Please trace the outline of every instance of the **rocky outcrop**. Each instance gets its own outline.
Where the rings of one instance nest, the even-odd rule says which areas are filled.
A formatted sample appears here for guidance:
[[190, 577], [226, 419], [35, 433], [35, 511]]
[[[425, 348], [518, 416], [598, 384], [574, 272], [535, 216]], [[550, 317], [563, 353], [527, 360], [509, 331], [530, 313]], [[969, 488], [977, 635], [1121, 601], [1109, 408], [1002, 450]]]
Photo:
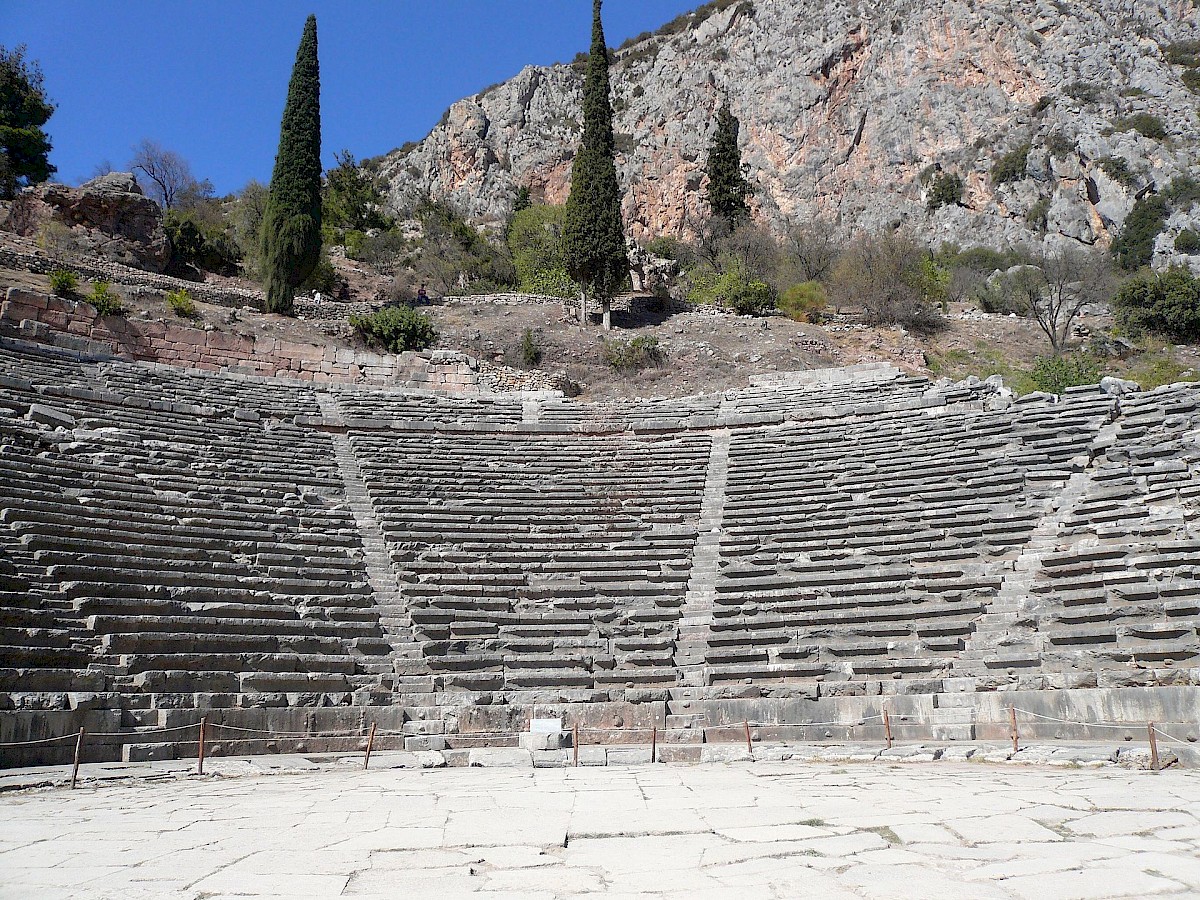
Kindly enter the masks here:
[[170, 243], [163, 229], [162, 212], [156, 203], [146, 197], [131, 173], [109, 173], [75, 188], [55, 183], [46, 183], [27, 190], [14, 200], [0, 228], [18, 235], [37, 238], [44, 248], [58, 254], [82, 254], [158, 273], [164, 271], [170, 259]]
[[[705, 216], [702, 169], [716, 109], [725, 97], [742, 121], [743, 157], [755, 187], [756, 216], [777, 230], [815, 217], [856, 227], [885, 227], [901, 222], [928, 240], [990, 245], [1049, 237], [1097, 245], [1109, 242], [1138, 197], [1196, 169], [1197, 98], [1181, 80], [1187, 70], [1168, 59], [1170, 45], [1200, 37], [1200, 23], [1190, 1], [1093, 0], [1072, 4], [1042, 0], [888, 0], [873, 4], [783, 0], [745, 0], [705, 7], [681, 26], [642, 40], [616, 54], [613, 72], [615, 120], [627, 224], [634, 238], [687, 233]], [[527, 67], [512, 80], [454, 104], [424, 141], [382, 159], [392, 206], [402, 209], [423, 193], [452, 200], [476, 223], [502, 223], [521, 185], [551, 203], [564, 200], [579, 135], [581, 69]], [[926, 210], [928, 180], [940, 171], [958, 174], [966, 184], [961, 204]], [[1024, 169], [1010, 182], [994, 185], [991, 172], [1002, 154], [1030, 145]], [[1126, 121], [1142, 112], [1163, 122], [1165, 137], [1146, 137]]]

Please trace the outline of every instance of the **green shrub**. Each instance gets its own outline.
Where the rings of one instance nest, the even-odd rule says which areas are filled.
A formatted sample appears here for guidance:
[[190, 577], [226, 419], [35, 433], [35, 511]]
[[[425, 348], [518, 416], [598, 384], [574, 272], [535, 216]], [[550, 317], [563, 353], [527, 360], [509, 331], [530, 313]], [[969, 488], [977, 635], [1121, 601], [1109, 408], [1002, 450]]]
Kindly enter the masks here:
[[1029, 143], [1025, 143], [1000, 157], [993, 167], [992, 172], [992, 181], [994, 185], [1018, 181], [1026, 177], [1027, 171], [1028, 157], [1031, 147]]
[[1194, 40], [1189, 40], [1172, 43], [1162, 48], [1166, 59], [1170, 64], [1193, 68], [1200, 66], [1200, 41]]
[[931, 212], [943, 206], [958, 205], [961, 201], [964, 188], [964, 183], [961, 177], [954, 173], [942, 172], [934, 177], [931, 184], [927, 200], [927, 207]]
[[429, 318], [407, 306], [392, 305], [384, 307], [370, 315], [352, 315], [349, 320], [352, 327], [358, 330], [369, 344], [396, 353], [412, 350], [423, 350], [432, 345], [437, 337], [436, 330]]
[[1050, 206], [1050, 202], [1049, 198], [1041, 198], [1030, 207], [1026, 215], [1026, 221], [1029, 226], [1036, 231], [1044, 233], [1047, 229], [1048, 225], [1048, 214]]
[[299, 290], [316, 291], [328, 296], [333, 295], [336, 291], [338, 284], [338, 276], [330, 260], [323, 254], [306, 280], [299, 286]]
[[815, 281], [808, 281], [790, 287], [779, 297], [778, 308], [794, 321], [804, 321], [815, 324], [820, 322], [827, 303], [826, 293], [822, 285]]
[[1043, 357], [1036, 360], [1031, 373], [1032, 379], [1039, 389], [1050, 393], [1061, 394], [1071, 387], [1094, 384], [1100, 380], [1102, 373], [1099, 365], [1095, 358], [1085, 353], [1072, 353], [1059, 356]]
[[1200, 200], [1200, 182], [1188, 175], [1181, 175], [1174, 178], [1163, 192], [1163, 196], [1172, 207], [1179, 211], [1186, 211]]
[[1194, 69], [1188, 69], [1182, 73], [1181, 79], [1184, 86], [1194, 93], [1200, 94], [1200, 70]]
[[1149, 265], [1152, 259], [1155, 240], [1163, 228], [1170, 210], [1165, 199], [1157, 195], [1150, 195], [1137, 201], [1127, 217], [1119, 235], [1112, 244], [1112, 252], [1119, 266], [1126, 271], [1135, 271], [1143, 266]]
[[665, 360], [665, 354], [660, 346], [657, 338], [650, 336], [640, 336], [630, 340], [602, 340], [602, 352], [606, 363], [617, 371], [626, 372], [633, 372], [652, 366], [660, 366]]
[[124, 311], [119, 295], [114, 291], [109, 283], [105, 281], [94, 282], [91, 295], [87, 299], [100, 316], [121, 315]]
[[522, 363], [528, 366], [533, 366], [539, 364], [543, 357], [543, 352], [537, 341], [536, 336], [532, 328], [526, 328], [523, 333], [519, 349], [519, 357]]
[[73, 296], [78, 288], [78, 279], [74, 272], [63, 269], [57, 269], [49, 273], [49, 280], [52, 293], [57, 296], [67, 298]]
[[1174, 249], [1180, 253], [1190, 255], [1196, 255], [1200, 254], [1200, 233], [1192, 229], [1183, 229], [1176, 237], [1174, 243]]
[[1166, 337], [1177, 342], [1200, 342], [1200, 280], [1184, 267], [1172, 267], [1161, 273], [1142, 272], [1125, 281], [1119, 288], [1114, 302], [1116, 323], [1126, 333], [1137, 336], [1148, 332]]
[[1140, 112], [1127, 117], [1120, 118], [1114, 124], [1114, 130], [1119, 131], [1135, 131], [1147, 138], [1154, 139], [1164, 139], [1167, 135], [1166, 127], [1160, 118], [1150, 113]]
[[520, 286], [521, 292], [565, 299], [577, 299], [581, 290], [579, 285], [573, 281], [565, 270], [560, 268], [535, 272], [529, 278], [522, 281]]
[[168, 307], [179, 317], [193, 319], [199, 317], [199, 312], [189, 292], [185, 289], [181, 289], [166, 294], [165, 301]]
[[1127, 187], [1132, 187], [1136, 181], [1136, 175], [1123, 157], [1105, 156], [1098, 160], [1099, 167], [1113, 180]]
[[1084, 81], [1075, 81], [1068, 85], [1064, 91], [1067, 96], [1083, 104], [1090, 104], [1096, 102], [1103, 97], [1104, 92], [1100, 87], [1092, 82]]
[[1075, 141], [1060, 131], [1055, 131], [1046, 136], [1044, 143], [1045, 148], [1052, 156], [1061, 157], [1065, 156], [1075, 151], [1076, 147]]
[[766, 283], [755, 280], [746, 284], [741, 291], [736, 293], [726, 301], [726, 307], [739, 315], [756, 316], [767, 314], [775, 308], [775, 297], [773, 289]]
[[688, 294], [688, 300], [694, 303], [715, 305], [742, 315], [763, 315], [769, 313], [775, 306], [774, 292], [770, 286], [761, 281], [747, 278], [743, 273], [744, 267], [736, 258], [725, 258], [721, 261], [724, 267], [721, 271], [706, 269], [692, 274], [692, 286]]

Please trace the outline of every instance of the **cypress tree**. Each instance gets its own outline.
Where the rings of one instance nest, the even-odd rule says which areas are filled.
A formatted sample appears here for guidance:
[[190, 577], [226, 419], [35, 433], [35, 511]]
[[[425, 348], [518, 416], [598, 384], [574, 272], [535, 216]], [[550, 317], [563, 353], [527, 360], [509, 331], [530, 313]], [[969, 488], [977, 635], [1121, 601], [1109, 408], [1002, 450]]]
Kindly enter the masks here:
[[726, 101], [717, 113], [715, 137], [709, 151], [705, 172], [709, 180], [707, 200], [714, 215], [725, 220], [733, 226], [750, 217], [750, 211], [747, 200], [753, 189], [742, 173], [741, 155], [738, 143], [740, 121], [732, 113]]
[[[609, 328], [611, 299], [630, 274], [621, 214], [621, 195], [617, 178], [609, 77], [609, 56], [601, 19], [601, 0], [594, 0], [592, 44], [587, 63], [583, 97], [584, 130], [581, 145], [573, 163], [571, 189], [566, 206], [563, 236], [564, 256], [568, 272], [587, 294], [600, 299], [603, 305], [605, 329]], [[581, 297], [581, 320], [586, 320], [586, 299]]]
[[306, 22], [293, 69], [281, 125], [280, 140], [262, 224], [261, 245], [267, 311], [291, 314], [295, 288], [306, 280], [319, 262], [321, 243], [321, 174], [320, 95], [316, 18], [310, 14]]

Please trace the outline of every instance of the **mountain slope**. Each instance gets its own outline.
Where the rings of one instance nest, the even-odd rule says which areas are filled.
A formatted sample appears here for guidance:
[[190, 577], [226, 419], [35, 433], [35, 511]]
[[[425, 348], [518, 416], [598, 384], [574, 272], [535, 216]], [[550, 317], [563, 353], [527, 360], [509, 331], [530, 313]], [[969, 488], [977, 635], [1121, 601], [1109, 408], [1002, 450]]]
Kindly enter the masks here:
[[[711, 5], [665, 32], [640, 40], [616, 55], [613, 84], [626, 220], [634, 237], [687, 232], [704, 218], [702, 169], [716, 110], [725, 96], [742, 122], [743, 157], [756, 188], [756, 214], [777, 230], [808, 218], [839, 219], [852, 227], [881, 227], [901, 222], [927, 239], [989, 244], [1031, 240], [1043, 232], [1087, 243], [1108, 243], [1139, 195], [1187, 172], [1198, 177], [1197, 98], [1182, 81], [1187, 69], [1168, 60], [1171, 49], [1200, 36], [1200, 22], [1191, 1], [1091, 0], [1075, 4], [1029, 0], [944, 0], [833, 4], [811, 0], [747, 0]], [[579, 130], [581, 69], [527, 67], [512, 80], [454, 104], [430, 135], [406, 152], [396, 150], [381, 161], [392, 205], [401, 209], [423, 193], [450, 199], [478, 224], [503, 222], [521, 185], [550, 202], [564, 201]], [[963, 204], [926, 211], [928, 179], [938, 170], [960, 175], [966, 183]], [[994, 187], [990, 172], [1002, 153], [1031, 144], [1022, 178]], [[1165, 137], [1145, 137], [1122, 121], [1143, 112], [1162, 121]], [[1185, 213], [1169, 222], [1175, 232], [1191, 220]]]

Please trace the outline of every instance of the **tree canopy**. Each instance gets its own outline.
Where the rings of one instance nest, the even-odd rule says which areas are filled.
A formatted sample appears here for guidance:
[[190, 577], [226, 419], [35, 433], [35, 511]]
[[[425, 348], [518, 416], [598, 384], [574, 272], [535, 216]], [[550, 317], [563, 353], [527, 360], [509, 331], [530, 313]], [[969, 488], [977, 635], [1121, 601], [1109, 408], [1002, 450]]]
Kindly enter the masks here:
[[262, 224], [262, 262], [267, 311], [292, 314], [294, 290], [303, 283], [315, 269], [320, 258], [322, 213], [320, 89], [316, 17], [310, 15], [306, 21], [291, 77], [281, 125], [280, 140]]
[[736, 224], [749, 218], [750, 212], [747, 200], [753, 190], [743, 173], [739, 143], [740, 121], [732, 112], [726, 101], [717, 113], [715, 137], [709, 150], [705, 172], [709, 180], [707, 199], [714, 215]]
[[17, 188], [46, 181], [57, 170], [47, 159], [52, 145], [43, 127], [56, 109], [46, 95], [43, 75], [36, 61], [26, 61], [24, 44], [10, 51], [0, 45], [0, 198], [11, 199]]
[[594, 0], [592, 44], [587, 63], [583, 96], [584, 131], [580, 148], [573, 163], [571, 187], [564, 219], [563, 240], [564, 258], [569, 274], [586, 292], [602, 301], [607, 316], [610, 301], [629, 276], [629, 268], [621, 212], [621, 196], [615, 165], [615, 144], [609, 80], [609, 56], [601, 19], [601, 0]]

